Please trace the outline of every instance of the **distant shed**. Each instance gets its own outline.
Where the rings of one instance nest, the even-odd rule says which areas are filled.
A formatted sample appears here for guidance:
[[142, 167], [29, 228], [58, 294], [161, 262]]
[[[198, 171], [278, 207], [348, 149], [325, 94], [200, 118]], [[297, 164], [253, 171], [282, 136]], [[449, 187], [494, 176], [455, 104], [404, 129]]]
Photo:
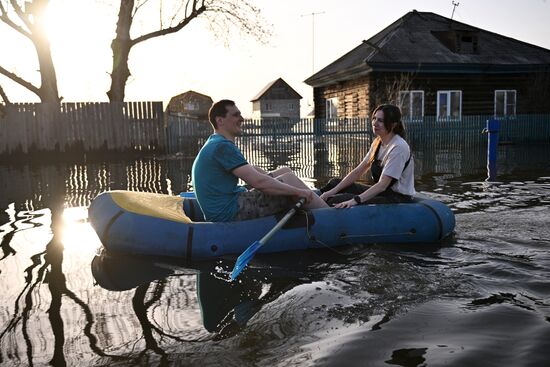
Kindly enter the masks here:
[[176, 96], [172, 97], [165, 111], [170, 115], [199, 119], [207, 119], [209, 110], [213, 103], [212, 97], [190, 90]]
[[251, 101], [253, 104], [252, 118], [256, 119], [265, 118], [273, 118], [296, 119], [300, 119], [300, 101], [303, 97], [295, 91], [292, 87], [281, 78], [278, 79], [267, 84]]

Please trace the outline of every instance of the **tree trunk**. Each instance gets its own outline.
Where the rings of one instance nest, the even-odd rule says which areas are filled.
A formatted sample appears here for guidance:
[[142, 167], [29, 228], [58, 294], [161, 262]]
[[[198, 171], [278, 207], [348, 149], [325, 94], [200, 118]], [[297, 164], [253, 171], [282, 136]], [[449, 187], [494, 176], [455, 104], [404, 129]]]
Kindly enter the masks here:
[[34, 44], [37, 52], [40, 70], [41, 80], [41, 85], [38, 91], [38, 95], [41, 101], [44, 102], [59, 103], [61, 99], [58, 90], [56, 73], [51, 54], [51, 50], [48, 41], [44, 39], [40, 39]]
[[116, 37], [112, 42], [111, 46], [113, 53], [113, 64], [111, 78], [111, 85], [110, 89], [107, 93], [108, 97], [111, 102], [124, 102], [126, 83], [130, 75], [128, 64], [129, 55], [133, 42], [130, 38], [130, 29], [132, 22], [132, 11], [134, 7], [134, 0], [121, 0], [121, 4], [119, 12], [116, 33]]
[[31, 31], [33, 35], [32, 40], [35, 46], [38, 58], [41, 78], [41, 85], [39, 89], [39, 97], [42, 102], [53, 103], [59, 103], [61, 99], [58, 90], [56, 73], [51, 54], [50, 42], [46, 34], [44, 22], [45, 11], [49, 3], [49, 0], [34, 0], [32, 4], [33, 10], [32, 12], [35, 23], [31, 28]]

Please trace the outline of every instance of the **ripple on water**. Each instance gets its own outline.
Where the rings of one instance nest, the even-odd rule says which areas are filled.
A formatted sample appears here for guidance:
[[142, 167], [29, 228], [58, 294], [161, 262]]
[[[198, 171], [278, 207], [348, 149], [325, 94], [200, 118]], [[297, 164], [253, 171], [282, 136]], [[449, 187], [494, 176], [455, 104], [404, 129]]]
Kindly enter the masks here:
[[406, 366], [434, 365], [457, 366], [473, 365], [512, 366], [526, 365], [543, 366], [547, 361], [547, 351], [550, 346], [550, 323], [541, 323], [541, 316], [528, 310], [511, 306], [507, 304], [494, 304], [486, 308], [475, 310], [465, 309], [460, 301], [435, 301], [426, 303], [402, 316], [386, 323], [377, 330], [357, 330], [340, 339], [338, 345], [333, 345], [331, 349], [319, 352], [315, 362], [315, 366], [362, 366], [368, 360], [368, 365], [379, 366], [390, 364]]

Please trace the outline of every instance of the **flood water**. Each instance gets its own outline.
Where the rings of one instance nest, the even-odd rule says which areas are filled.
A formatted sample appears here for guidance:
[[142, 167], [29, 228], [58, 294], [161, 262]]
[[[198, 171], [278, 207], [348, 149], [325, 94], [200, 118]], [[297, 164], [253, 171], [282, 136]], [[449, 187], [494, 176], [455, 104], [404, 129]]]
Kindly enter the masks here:
[[[17, 164], [0, 166], [0, 364], [8, 366], [50, 365], [123, 366], [132, 365], [237, 366], [549, 366], [550, 349], [550, 146], [512, 146], [500, 146], [497, 182], [486, 182], [487, 173], [482, 150], [463, 149], [415, 152], [418, 191], [446, 203], [456, 212], [456, 233], [441, 244], [407, 245], [373, 245], [257, 256], [236, 283], [227, 283], [224, 277], [233, 265], [231, 259], [186, 265], [175, 259], [117, 257], [100, 251], [102, 246], [87, 220], [87, 206], [98, 193], [112, 188], [176, 194], [189, 189], [190, 157], [167, 157], [122, 161], [41, 165]], [[310, 185], [319, 187], [330, 177], [346, 173], [365, 152], [359, 151], [345, 155], [339, 147], [312, 153], [306, 160], [303, 155], [265, 154], [256, 162], [268, 169], [284, 164], [292, 166]]]

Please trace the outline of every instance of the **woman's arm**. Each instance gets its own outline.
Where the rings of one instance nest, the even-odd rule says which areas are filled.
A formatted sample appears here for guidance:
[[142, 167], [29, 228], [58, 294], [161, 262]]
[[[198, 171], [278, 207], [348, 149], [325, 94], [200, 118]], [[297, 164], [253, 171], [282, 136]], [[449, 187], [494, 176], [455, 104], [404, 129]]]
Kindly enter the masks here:
[[[386, 175], [382, 175], [379, 181], [368, 189], [363, 192], [359, 196], [361, 203], [371, 199], [383, 192], [389, 187], [392, 181], [392, 177]], [[347, 208], [360, 204], [354, 199], [350, 199], [350, 200], [334, 205], [335, 208]]]
[[367, 159], [364, 159], [360, 164], [344, 177], [345, 178], [332, 189], [321, 194], [321, 198], [326, 201], [331, 197], [335, 195], [345, 188], [356, 182], [362, 174], [363, 174], [367, 171], [369, 164]]

